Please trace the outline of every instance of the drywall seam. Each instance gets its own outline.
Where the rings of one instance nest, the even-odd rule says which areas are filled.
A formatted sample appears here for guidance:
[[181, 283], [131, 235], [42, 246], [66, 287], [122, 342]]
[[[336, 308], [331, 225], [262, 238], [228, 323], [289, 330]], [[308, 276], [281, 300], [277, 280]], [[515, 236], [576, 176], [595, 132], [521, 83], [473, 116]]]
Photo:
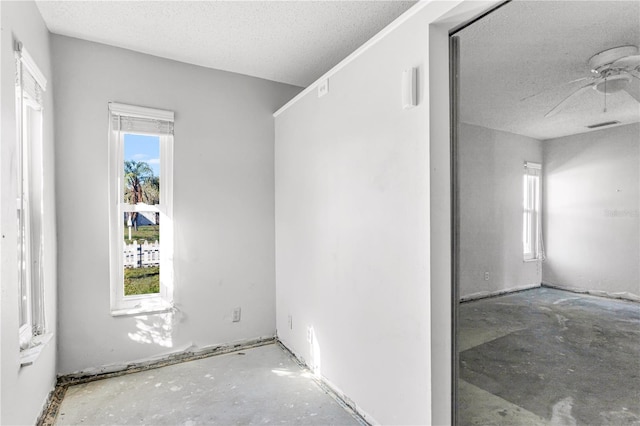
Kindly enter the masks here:
[[362, 410], [348, 397], [337, 387], [325, 377], [312, 374], [311, 370], [305, 362], [304, 358], [295, 353], [289, 348], [276, 336], [275, 341], [284, 351], [288, 353], [295, 362], [301, 367], [310, 372], [310, 375], [316, 384], [330, 396], [342, 407], [347, 411], [363, 426], [375, 425], [379, 424], [368, 414]]
[[360, 56], [377, 43], [416, 14], [434, 0], [427, 0], [425, 1], [420, 1], [406, 11], [348, 56], [320, 77], [279, 109], [272, 115], [276, 117], [316, 88], [319, 84], [333, 75]]
[[520, 292], [532, 289], [541, 287], [541, 284], [533, 284], [509, 289], [490, 292], [482, 292], [476, 293], [460, 298], [460, 303], [467, 302], [482, 299], [500, 296], [502, 295]]
[[609, 292], [598, 290], [594, 290], [582, 289], [577, 287], [565, 286], [553, 283], [543, 282], [541, 285], [542, 287], [551, 288], [567, 291], [579, 294], [588, 294], [594, 296], [602, 297], [612, 299], [616, 299], [629, 301], [634, 302], [640, 302], [640, 296], [631, 293], [625, 292]]

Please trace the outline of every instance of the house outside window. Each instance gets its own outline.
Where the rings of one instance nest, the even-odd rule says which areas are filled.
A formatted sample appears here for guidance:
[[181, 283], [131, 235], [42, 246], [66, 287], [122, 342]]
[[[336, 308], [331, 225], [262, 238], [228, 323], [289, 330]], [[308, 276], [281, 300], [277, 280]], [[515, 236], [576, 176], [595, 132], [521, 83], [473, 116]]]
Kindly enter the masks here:
[[173, 286], [173, 212], [172, 208], [173, 190], [173, 133], [174, 113], [168, 111], [116, 103], [109, 103], [109, 197], [111, 312], [113, 316], [164, 311], [172, 308]]

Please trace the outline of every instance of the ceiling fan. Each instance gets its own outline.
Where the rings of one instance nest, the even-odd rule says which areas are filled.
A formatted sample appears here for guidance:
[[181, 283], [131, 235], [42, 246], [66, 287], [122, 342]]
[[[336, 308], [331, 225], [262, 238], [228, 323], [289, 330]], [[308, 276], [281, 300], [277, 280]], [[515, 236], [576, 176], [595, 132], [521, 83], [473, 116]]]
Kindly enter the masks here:
[[[632, 89], [631, 85], [634, 78], [640, 80], [640, 57], [637, 46], [627, 45], [605, 50], [591, 57], [588, 62], [592, 75], [567, 82], [562, 86], [584, 81], [588, 83], [575, 90], [545, 114], [545, 117], [551, 117], [563, 109], [568, 103], [581, 94], [591, 89], [603, 94], [605, 105], [604, 109], [606, 113], [606, 95], [624, 90], [631, 96], [640, 103], [640, 94]], [[536, 96], [551, 89], [547, 89], [522, 99], [523, 100]]]

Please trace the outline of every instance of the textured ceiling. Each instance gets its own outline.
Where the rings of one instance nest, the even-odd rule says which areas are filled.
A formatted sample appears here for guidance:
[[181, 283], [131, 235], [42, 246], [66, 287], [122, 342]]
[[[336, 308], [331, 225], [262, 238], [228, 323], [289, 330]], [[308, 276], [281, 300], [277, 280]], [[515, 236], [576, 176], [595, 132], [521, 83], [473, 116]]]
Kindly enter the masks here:
[[37, 4], [50, 32], [125, 48], [188, 63], [249, 75], [300, 86], [307, 86], [351, 53], [415, 3], [414, 1], [156, 1], [50, 1], [38, 0]]
[[[607, 95], [607, 113], [603, 112], [605, 96], [592, 89], [578, 96], [556, 115], [545, 119], [545, 114], [572, 92], [586, 83], [564, 84], [570, 81], [591, 75], [588, 61], [591, 56], [606, 49], [623, 45], [640, 45], [640, 1], [533, 1], [515, 0], [459, 32], [461, 49], [460, 70], [460, 119], [464, 122], [533, 137], [541, 140], [589, 131], [587, 125], [614, 120], [620, 121], [622, 125], [640, 121], [640, 104], [624, 91]], [[633, 79], [633, 90], [640, 94], [640, 80]], [[552, 89], [523, 101], [521, 99], [552, 87]]]

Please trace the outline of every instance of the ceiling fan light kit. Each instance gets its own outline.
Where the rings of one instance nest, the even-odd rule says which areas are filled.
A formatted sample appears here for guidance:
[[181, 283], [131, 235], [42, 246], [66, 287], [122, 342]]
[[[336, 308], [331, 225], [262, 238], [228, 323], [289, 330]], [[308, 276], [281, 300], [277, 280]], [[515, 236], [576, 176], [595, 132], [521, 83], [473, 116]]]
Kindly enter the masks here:
[[606, 77], [601, 81], [594, 84], [593, 88], [600, 93], [609, 94], [615, 93], [625, 89], [631, 81], [631, 76], [627, 74], [620, 74]]

